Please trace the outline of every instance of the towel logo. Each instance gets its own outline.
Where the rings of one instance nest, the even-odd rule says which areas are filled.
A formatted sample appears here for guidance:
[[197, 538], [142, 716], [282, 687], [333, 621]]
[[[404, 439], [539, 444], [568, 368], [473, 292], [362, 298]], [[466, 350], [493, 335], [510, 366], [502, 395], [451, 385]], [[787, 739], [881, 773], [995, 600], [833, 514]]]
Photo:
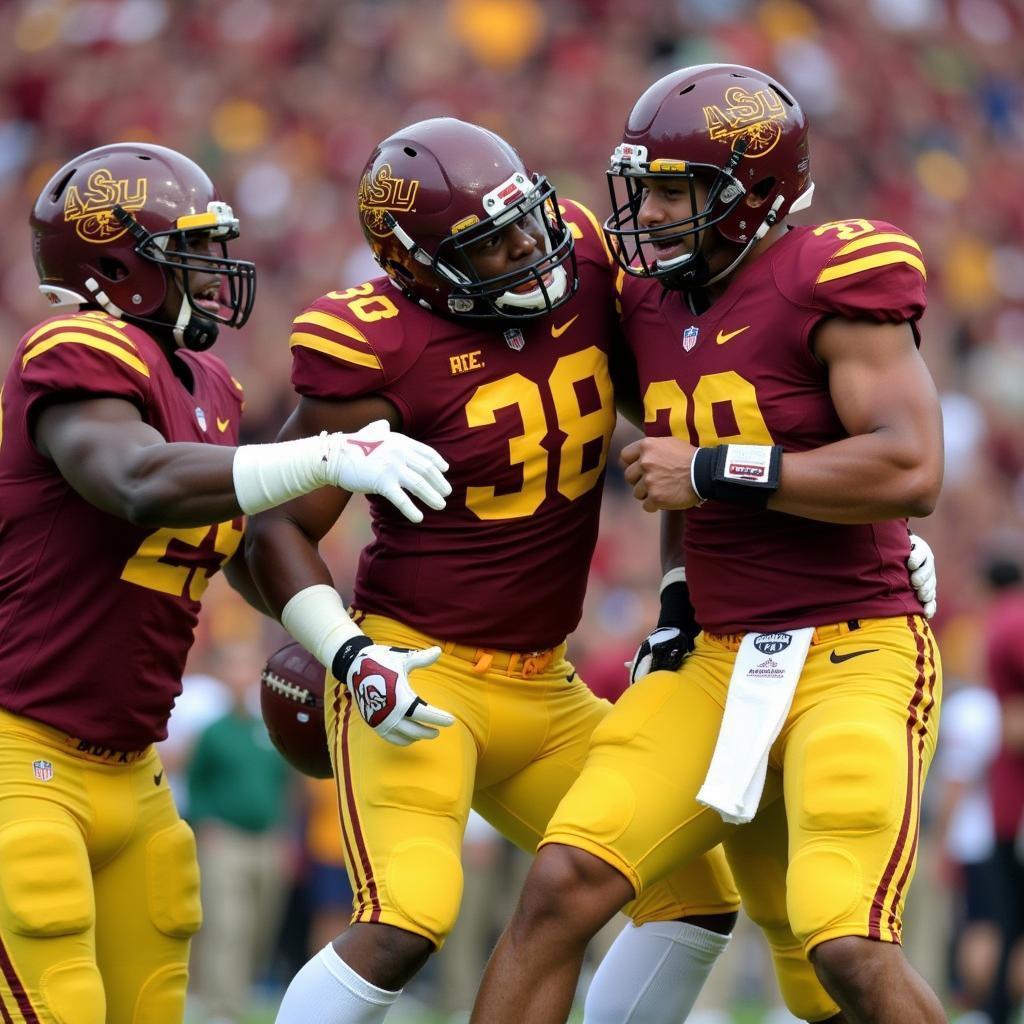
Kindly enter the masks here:
[[770, 655], [778, 654], [790, 646], [792, 639], [792, 635], [784, 632], [760, 634], [753, 639], [754, 647], [763, 654]]

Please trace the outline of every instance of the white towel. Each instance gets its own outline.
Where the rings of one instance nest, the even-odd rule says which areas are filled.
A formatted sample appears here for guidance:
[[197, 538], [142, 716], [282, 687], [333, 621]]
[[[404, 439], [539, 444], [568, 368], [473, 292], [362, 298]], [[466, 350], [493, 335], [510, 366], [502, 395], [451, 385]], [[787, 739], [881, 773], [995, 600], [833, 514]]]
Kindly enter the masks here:
[[769, 753], [786, 720], [814, 631], [813, 627], [771, 633], [747, 633], [741, 642], [730, 681], [724, 713], [714, 753], [703, 784], [697, 796], [698, 801], [716, 810], [727, 823], [742, 824], [751, 820], [757, 812], [766, 776]]

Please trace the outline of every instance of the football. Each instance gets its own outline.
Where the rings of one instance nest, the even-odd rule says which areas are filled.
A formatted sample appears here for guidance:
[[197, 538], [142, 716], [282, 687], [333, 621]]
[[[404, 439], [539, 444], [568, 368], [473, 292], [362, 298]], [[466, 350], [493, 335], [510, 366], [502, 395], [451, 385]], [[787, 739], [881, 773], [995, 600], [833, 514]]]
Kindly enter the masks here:
[[297, 642], [291, 642], [271, 654], [261, 674], [261, 710], [268, 733], [275, 747], [288, 762], [299, 771], [314, 778], [329, 778], [333, 774], [327, 741], [324, 716], [325, 668]]

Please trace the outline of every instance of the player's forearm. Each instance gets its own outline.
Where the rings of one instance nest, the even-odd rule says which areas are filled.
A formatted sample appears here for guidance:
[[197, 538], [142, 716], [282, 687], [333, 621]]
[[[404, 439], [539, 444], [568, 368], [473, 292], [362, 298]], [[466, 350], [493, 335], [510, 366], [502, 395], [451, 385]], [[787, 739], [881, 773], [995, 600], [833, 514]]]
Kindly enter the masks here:
[[663, 574], [669, 570], [683, 565], [685, 560], [683, 552], [684, 520], [684, 511], [672, 509], [662, 513], [661, 520], [660, 551], [662, 570]]
[[897, 518], [927, 516], [932, 512], [941, 486], [942, 474], [942, 450], [932, 451], [892, 435], [889, 431], [879, 430], [874, 433], [847, 438], [812, 451], [785, 454], [782, 460], [780, 486], [767, 503], [770, 509], [828, 522], [848, 524], [861, 524]]
[[309, 587], [323, 584], [334, 586], [330, 571], [320, 555], [316, 541], [283, 509], [275, 509], [252, 517], [248, 523], [245, 536], [245, 557], [249, 572], [271, 613], [279, 618], [284, 607], [293, 596]]
[[228, 520], [243, 514], [235, 489], [232, 471], [236, 448], [182, 442], [153, 445], [139, 449], [125, 465], [123, 474], [105, 497], [100, 506], [137, 525], [151, 527], [181, 527], [202, 526]]

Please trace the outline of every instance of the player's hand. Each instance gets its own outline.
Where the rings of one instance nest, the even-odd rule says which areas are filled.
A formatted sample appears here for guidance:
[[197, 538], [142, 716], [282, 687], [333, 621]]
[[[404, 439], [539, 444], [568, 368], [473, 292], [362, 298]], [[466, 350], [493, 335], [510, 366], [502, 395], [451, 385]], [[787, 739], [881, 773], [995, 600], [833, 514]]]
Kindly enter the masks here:
[[684, 568], [678, 567], [668, 571], [663, 578], [660, 590], [661, 608], [657, 625], [640, 644], [632, 660], [625, 665], [629, 672], [629, 685], [633, 685], [651, 672], [664, 670], [675, 671], [679, 669], [687, 655], [694, 650], [696, 639], [700, 632], [690, 598]]
[[360, 636], [346, 642], [334, 657], [332, 671], [335, 677], [347, 684], [360, 715], [382, 738], [395, 745], [406, 746], [418, 740], [436, 738], [440, 728], [450, 726], [455, 722], [454, 716], [428, 704], [417, 695], [410, 685], [409, 676], [414, 669], [432, 664], [441, 655], [441, 649], [435, 646], [424, 650], [411, 650], [373, 644], [369, 637]]
[[442, 474], [449, 468], [446, 461], [430, 446], [398, 432], [392, 432], [387, 420], [376, 420], [354, 433], [325, 435], [327, 446], [323, 464], [324, 484], [331, 484], [356, 493], [376, 493], [389, 500], [406, 518], [415, 523], [422, 522], [423, 512], [411, 501], [410, 494], [418, 498], [431, 509], [439, 510], [445, 507], [445, 499], [451, 492], [451, 487]]
[[671, 437], [642, 438], [624, 447], [621, 453], [621, 461], [625, 468], [625, 479], [633, 488], [634, 496], [643, 503], [643, 508], [650, 512], [671, 509], [686, 509], [700, 504], [701, 500], [693, 489], [691, 479], [691, 465], [696, 449], [685, 441]]
[[626, 667], [629, 671], [629, 686], [634, 685], [641, 679], [652, 672], [665, 670], [674, 671], [678, 669], [687, 655], [694, 649], [694, 639], [675, 626], [657, 626], [640, 644], [631, 662], [626, 662]]
[[923, 608], [925, 617], [929, 619], [933, 617], [937, 608], [937, 577], [934, 556], [931, 548], [922, 538], [910, 533], [911, 551], [906, 563], [910, 574], [910, 581]]

